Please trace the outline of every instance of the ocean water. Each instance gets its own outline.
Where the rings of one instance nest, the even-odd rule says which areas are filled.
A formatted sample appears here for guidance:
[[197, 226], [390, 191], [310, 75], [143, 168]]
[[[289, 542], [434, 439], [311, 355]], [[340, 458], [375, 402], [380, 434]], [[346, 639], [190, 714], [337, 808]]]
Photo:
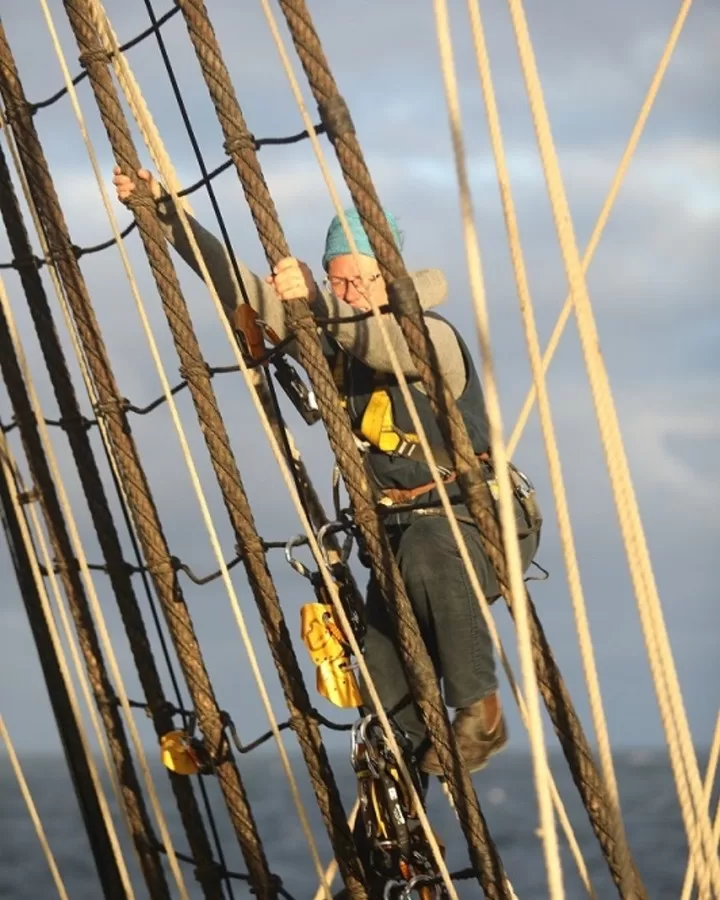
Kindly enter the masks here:
[[[685, 872], [687, 848], [672, 778], [665, 754], [660, 751], [626, 752], [616, 758], [626, 828], [635, 860], [645, 880], [651, 900], [678, 900]], [[537, 834], [537, 807], [529, 756], [505, 752], [474, 779], [481, 806], [519, 900], [539, 900], [548, 896], [541, 842]], [[318, 884], [309, 846], [277, 755], [263, 749], [240, 758], [240, 767], [271, 869], [281, 878], [286, 891], [297, 900], [311, 900]], [[102, 895], [63, 757], [24, 757], [23, 768], [71, 900], [100, 900]], [[57, 895], [45, 859], [6, 757], [0, 757], [0, 899], [5, 900], [49, 900]], [[562, 757], [552, 757], [552, 766], [599, 899], [617, 897], [603, 859]], [[427, 801], [432, 825], [447, 845], [447, 859], [451, 872], [468, 866], [467, 848], [453, 813], [435, 782]], [[246, 870], [213, 777], [205, 777], [207, 792], [229, 869], [240, 873]], [[290, 757], [323, 864], [329, 861], [329, 844], [314, 803], [301, 756]], [[178, 852], [188, 851], [161, 766], [152, 768], [158, 793]], [[332, 753], [333, 767], [348, 811], [354, 798], [354, 783], [346, 753]], [[586, 897], [565, 840], [560, 836], [565, 888], [567, 898]], [[148, 897], [120, 823], [116, 820], [138, 899]], [[482, 897], [477, 881], [459, 882], [459, 897]], [[190, 897], [201, 897], [189, 864], [181, 864]], [[234, 880], [226, 896], [244, 898], [252, 896], [246, 883]], [[180, 896], [169, 873], [172, 896]], [[337, 878], [333, 886], [338, 891], [342, 885]]]

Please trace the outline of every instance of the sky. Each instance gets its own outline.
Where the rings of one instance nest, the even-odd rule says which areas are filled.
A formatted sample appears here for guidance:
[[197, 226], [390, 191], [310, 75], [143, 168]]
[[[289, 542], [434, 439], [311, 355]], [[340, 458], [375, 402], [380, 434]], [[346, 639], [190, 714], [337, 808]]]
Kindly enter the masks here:
[[[720, 538], [717, 392], [720, 385], [717, 245], [720, 221], [720, 124], [717, 119], [720, 12], [710, 0], [696, 0], [589, 275], [588, 284], [690, 724], [698, 745], [710, 743], [719, 704], [718, 601], [714, 555]], [[406, 237], [405, 260], [409, 268], [438, 267], [446, 273], [451, 291], [442, 312], [463, 331], [479, 359], [432, 6], [415, 0], [330, 4], [309, 4], [383, 203], [395, 212]], [[587, 242], [679, 7], [670, 0], [528, 4], [529, 25], [579, 246]], [[548, 382], [611, 740], [616, 748], [659, 748], [664, 738], [575, 326], [571, 322], [549, 373]], [[465, 5], [454, 4], [452, 21], [472, 192], [489, 307], [492, 344], [506, 435], [511, 431], [531, 380]], [[487, 37], [540, 339], [545, 345], [568, 290], [505, 4], [485, 4]], [[257, 138], [295, 133], [303, 126], [259, 5], [207, 0], [247, 123]], [[0, 538], [0, 711], [21, 751], [56, 750], [59, 742], [6, 546]], [[199, 574], [218, 568], [167, 407], [131, 422], [172, 552]], [[536, 482], [546, 521], [538, 561], [552, 573], [548, 581], [530, 585], [538, 610], [587, 730], [591, 725], [541, 433], [534, 413], [514, 459]], [[267, 719], [226, 593], [218, 581], [200, 589], [185, 579], [182, 583], [220, 705], [230, 712], [245, 742], [267, 729]], [[140, 407], [161, 394], [160, 383], [116, 249], [81, 259], [121, 392]], [[228, 374], [213, 381], [260, 532], [267, 540], [284, 540], [302, 531], [241, 376]], [[67, 97], [35, 117], [74, 243], [83, 246], [105, 241], [112, 233], [72, 108]], [[261, 163], [293, 253], [320, 270], [319, 260], [332, 205], [308, 142], [261, 150]], [[39, 4], [11, 4], [3, 20], [29, 99], [41, 101], [64, 83]], [[153, 37], [127, 54], [184, 185], [200, 176]], [[208, 169], [226, 160], [221, 133], [181, 18], [177, 15], [162, 29]], [[233, 364], [233, 357], [206, 288], [176, 257], [177, 269], [205, 357], [213, 365]], [[267, 269], [235, 172], [231, 169], [214, 182], [235, 252], [257, 272]], [[227, 559], [235, 543], [186, 391], [176, 402]], [[271, 551], [271, 568], [310, 691], [315, 677], [299, 637], [299, 607], [312, 599], [310, 585], [290, 569], [279, 551]], [[178, 381], [178, 362], [137, 234], [126, 243], [169, 379]], [[285, 719], [284, 703], [246, 578], [238, 566], [232, 578], [276, 716]], [[17, 275], [2, 271], [46, 416], [57, 412]], [[319, 491], [329, 505], [332, 461], [321, 425], [308, 429], [290, 408], [287, 418]], [[89, 560], [99, 562], [99, 551], [66, 440], [56, 432], [51, 435]], [[128, 647], [104, 575], [95, 581], [129, 697], [141, 698]], [[77, 90], [108, 188], [113, 157], [86, 81]], [[144, 3], [109, 1], [106, 8], [122, 42], [148, 26]], [[76, 73], [78, 51], [59, 0], [49, 4], [69, 66]], [[518, 673], [514, 633], [505, 609], [494, 610], [509, 657]], [[528, 746], [502, 675], [513, 748]], [[191, 198], [197, 218], [217, 232], [209, 202], [200, 191]], [[68, 352], [71, 345], [46, 271], [43, 276]], [[84, 411], [91, 411], [75, 362], [71, 364]], [[96, 431], [91, 432], [107, 484], [113, 490]], [[318, 709], [337, 720], [350, 721], [317, 696]], [[10, 402], [0, 384], [0, 418], [11, 419]], [[0, 228], [0, 262], [11, 259], [5, 232]], [[130, 222], [130, 212], [112, 202], [121, 227]], [[149, 747], [153, 736], [141, 715], [137, 725]], [[331, 168], [345, 202], [349, 196], [333, 160]], [[330, 733], [327, 744], [344, 748], [346, 737]], [[11, 447], [26, 472], [16, 434]], [[135, 130], [142, 159], [150, 159]], [[557, 746], [545, 723], [548, 746]]]

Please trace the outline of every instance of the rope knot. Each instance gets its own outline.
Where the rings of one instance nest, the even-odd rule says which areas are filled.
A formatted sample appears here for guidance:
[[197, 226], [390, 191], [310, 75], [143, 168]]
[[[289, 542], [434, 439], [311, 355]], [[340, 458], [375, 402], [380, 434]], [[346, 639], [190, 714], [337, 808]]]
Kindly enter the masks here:
[[48, 253], [46, 263], [54, 265], [60, 262], [75, 262], [77, 258], [74, 245], [69, 244], [48, 244]]
[[186, 381], [190, 382], [193, 377], [200, 377], [211, 378], [212, 374], [208, 365], [204, 361], [197, 363], [191, 363], [187, 365], [181, 365], [178, 370], [182, 378]]
[[45, 263], [45, 260], [33, 254], [30, 254], [26, 256], [15, 257], [10, 264], [15, 270], [20, 271], [25, 268], [34, 269], [38, 272]]
[[354, 519], [356, 524], [361, 528], [368, 528], [377, 529], [380, 519], [378, 512], [372, 507], [367, 507], [354, 510]]
[[354, 124], [347, 103], [340, 94], [336, 94], [328, 99], [319, 103], [318, 108], [321, 120], [331, 141], [346, 134], [355, 133]]
[[216, 861], [212, 860], [206, 862], [196, 863], [193, 870], [196, 880], [202, 885], [206, 883], [210, 884], [214, 884], [226, 875], [226, 869]]
[[387, 285], [388, 300], [392, 312], [399, 317], [421, 319], [422, 311], [414, 281], [409, 274], [392, 279]]
[[241, 131], [241, 132], [225, 141], [223, 145], [225, 152], [228, 156], [232, 156], [233, 153], [237, 153], [248, 150], [258, 150], [258, 144], [254, 136], [248, 131]]
[[35, 110], [32, 105], [24, 98], [19, 99], [13, 99], [4, 103], [4, 114], [6, 119], [11, 125], [21, 121], [25, 115], [30, 116], [34, 114]]
[[457, 478], [457, 482], [464, 496], [476, 503], [483, 508], [494, 510], [494, 502], [490, 488], [487, 482], [485, 474], [480, 466], [475, 465], [463, 472], [459, 472]]
[[83, 51], [78, 57], [80, 65], [83, 69], [87, 69], [94, 64], [100, 64], [105, 65], [109, 64], [112, 58], [112, 53], [102, 48]]
[[130, 404], [128, 399], [118, 397], [109, 400], [97, 402], [93, 404], [93, 408], [96, 418], [103, 416], [120, 413], [121, 414], [125, 413]]
[[153, 576], [161, 577], [170, 573], [174, 575], [175, 571], [171, 561], [168, 559], [162, 559], [153, 563], [148, 562], [146, 566], [147, 571]]

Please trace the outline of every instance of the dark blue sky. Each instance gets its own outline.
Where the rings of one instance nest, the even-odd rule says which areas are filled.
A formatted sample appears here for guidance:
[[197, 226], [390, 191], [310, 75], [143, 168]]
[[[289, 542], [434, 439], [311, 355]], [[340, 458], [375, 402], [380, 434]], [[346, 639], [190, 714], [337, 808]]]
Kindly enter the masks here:
[[[717, 117], [719, 12], [710, 2], [696, 2], [588, 280], [691, 725], [699, 744], [709, 742], [718, 706], [718, 597], [714, 565], [719, 529], [717, 246], [720, 211], [720, 134]], [[360, 6], [311, 4], [330, 62], [348, 102], [380, 195], [405, 230], [407, 266], [443, 268], [452, 287], [444, 312], [475, 341], [449, 136], [430, 4], [368, 0]], [[671, 0], [593, 3], [582, 0], [528, 15], [580, 246], [585, 246], [678, 8]], [[548, 377], [611, 737], [616, 746], [659, 745], [663, 737], [576, 333], [571, 323]], [[510, 432], [529, 384], [529, 373], [479, 86], [462, 3], [453, 16], [472, 184], [489, 300], [492, 335], [506, 430]], [[540, 335], [546, 341], [567, 292], [507, 13], [499, 6], [487, 17], [488, 38]], [[256, 136], [288, 134], [303, 128], [259, 7], [216, 0], [208, 3], [248, 124]], [[0, 708], [20, 749], [58, 747], [39, 668], [5, 547], [0, 541]], [[200, 573], [217, 568], [169, 415], [163, 408], [133, 424], [172, 550]], [[187, 596], [221, 705], [231, 712], [245, 741], [268, 727], [222, 585], [198, 588], [187, 582]], [[161, 392], [118, 254], [112, 250], [82, 261], [122, 392], [142, 406]], [[539, 560], [553, 575], [533, 590], [538, 608], [583, 719], [590, 722], [538, 421], [533, 417], [515, 458], [537, 482], [547, 519]], [[272, 541], [301, 531], [240, 376], [224, 376], [215, 385], [262, 535]], [[309, 145], [263, 149], [261, 159], [293, 252], [317, 266], [332, 207]], [[35, 116], [75, 243], [95, 244], [111, 233], [68, 99]], [[15, 4], [3, 20], [31, 101], [46, 97], [63, 83], [39, 8]], [[199, 176], [153, 40], [128, 54], [184, 184]], [[220, 132], [179, 16], [163, 30], [210, 169], [225, 159]], [[265, 262], [235, 175], [229, 171], [215, 182], [237, 255], [263, 273]], [[183, 287], [208, 361], [216, 365], [233, 362], [204, 286], [178, 262]], [[181, 394], [178, 404], [228, 559], [234, 543], [188, 398]], [[179, 364], [135, 234], [127, 242], [171, 382]], [[320, 425], [308, 431], [291, 411], [289, 421], [323, 497], [329, 497], [331, 460]], [[284, 703], [244, 576], [238, 567], [232, 575], [279, 718], [284, 718]], [[56, 412], [16, 275], [3, 272], [48, 416]], [[278, 556], [272, 567], [292, 632], [299, 635], [299, 605], [311, 598], [307, 586]], [[63, 435], [53, 435], [90, 560], [100, 557]], [[111, 595], [101, 575], [96, 582], [132, 698], [141, 696]], [[113, 161], [86, 82], [78, 91], [109, 184]], [[141, 3], [108, 4], [121, 41], [146, 27]], [[77, 51], [58, 1], [55, 18], [73, 73]], [[511, 659], [515, 659], [513, 631], [502, 608], [495, 611]], [[212, 228], [210, 204], [198, 193], [191, 202], [198, 217]], [[514, 747], [525, 746], [522, 728], [513, 709], [510, 718]], [[10, 418], [9, 401], [0, 387], [0, 416]], [[0, 230], [0, 261], [10, 257], [4, 231]], [[313, 674], [298, 641], [298, 652], [310, 685]], [[129, 212], [115, 205], [120, 224], [129, 222]]]

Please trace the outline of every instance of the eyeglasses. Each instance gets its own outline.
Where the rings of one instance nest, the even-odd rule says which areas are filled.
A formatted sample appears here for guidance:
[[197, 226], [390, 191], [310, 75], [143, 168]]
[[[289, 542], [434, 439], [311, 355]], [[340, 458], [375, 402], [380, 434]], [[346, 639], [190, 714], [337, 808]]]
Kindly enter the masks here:
[[377, 273], [364, 279], [360, 277], [347, 278], [338, 276], [327, 277], [323, 280], [326, 288], [336, 295], [348, 293], [347, 292], [351, 284], [358, 293], [363, 293], [366, 287], [368, 288], [381, 277], [381, 273]]

